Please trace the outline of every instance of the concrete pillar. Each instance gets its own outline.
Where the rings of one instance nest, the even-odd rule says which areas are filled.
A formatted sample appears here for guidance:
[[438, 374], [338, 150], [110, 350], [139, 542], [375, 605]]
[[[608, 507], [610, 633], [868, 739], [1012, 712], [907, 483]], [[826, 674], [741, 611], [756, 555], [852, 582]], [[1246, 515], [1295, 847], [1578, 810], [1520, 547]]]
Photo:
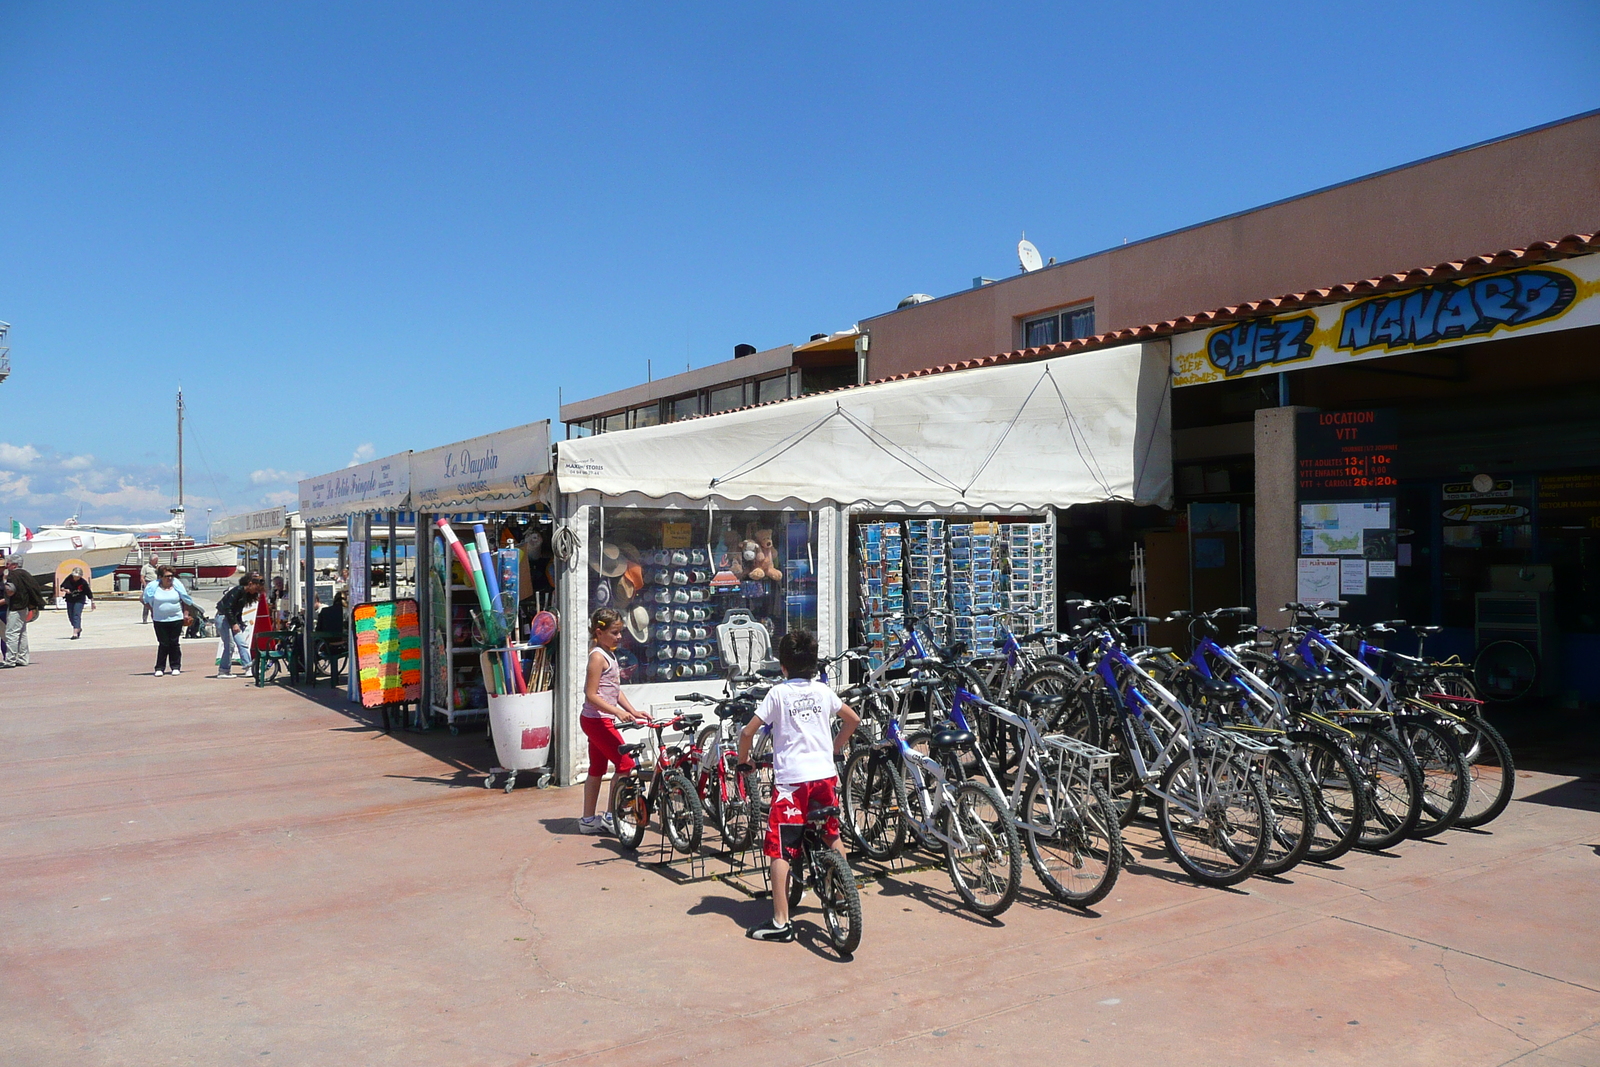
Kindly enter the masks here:
[[1258, 409], [1254, 416], [1256, 580], [1255, 596], [1258, 625], [1277, 628], [1286, 617], [1277, 610], [1296, 598], [1298, 545], [1296, 415], [1312, 408], [1295, 406]]

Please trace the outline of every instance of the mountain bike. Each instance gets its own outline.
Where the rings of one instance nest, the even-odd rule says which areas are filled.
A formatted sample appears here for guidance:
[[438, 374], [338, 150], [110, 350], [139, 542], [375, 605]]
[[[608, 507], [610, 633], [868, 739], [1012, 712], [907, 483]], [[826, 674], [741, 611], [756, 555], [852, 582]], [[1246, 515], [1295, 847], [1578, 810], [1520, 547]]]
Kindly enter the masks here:
[[791, 913], [799, 904], [806, 889], [811, 889], [817, 897], [831, 944], [842, 956], [850, 956], [860, 944], [862, 933], [862, 917], [859, 893], [854, 877], [845, 858], [826, 843], [825, 828], [828, 820], [840, 814], [839, 807], [830, 805], [809, 808], [798, 842], [799, 854], [790, 864], [788, 884], [785, 888]]
[[[666, 837], [677, 852], [690, 853], [699, 847], [703, 832], [703, 816], [695, 790], [684, 768], [693, 768], [692, 741], [685, 738], [669, 746], [662, 739], [666, 730], [692, 731], [704, 719], [699, 713], [683, 713], [666, 720], [641, 719], [617, 724], [620, 729], [644, 728], [653, 731], [657, 756], [646, 772], [644, 761], [637, 761], [630, 771], [615, 776], [608, 803], [619, 842], [627, 849], [637, 849], [644, 838], [652, 809], [658, 812]], [[620, 745], [620, 753], [637, 758], [649, 746], [642, 742]]]

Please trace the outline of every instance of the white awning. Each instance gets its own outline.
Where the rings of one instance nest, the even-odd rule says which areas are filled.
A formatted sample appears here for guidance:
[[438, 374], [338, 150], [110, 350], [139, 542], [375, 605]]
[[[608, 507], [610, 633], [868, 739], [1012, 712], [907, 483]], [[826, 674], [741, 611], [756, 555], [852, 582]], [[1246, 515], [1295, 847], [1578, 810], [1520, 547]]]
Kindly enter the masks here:
[[525, 507], [539, 497], [542, 487], [539, 477], [550, 472], [549, 419], [425, 451], [412, 453], [411, 462], [412, 503], [417, 512], [450, 513], [465, 510], [478, 511]]
[[209, 526], [209, 539], [217, 543], [232, 544], [277, 539], [287, 535], [287, 509], [282, 506], [215, 519]]
[[560, 442], [556, 477], [561, 492], [750, 501], [856, 504], [903, 507], [1017, 510], [1112, 500], [1169, 505], [1172, 493], [1169, 352], [1165, 341], [1124, 346], [1052, 359], [936, 374], [838, 391], [710, 417]]
[[346, 468], [299, 482], [298, 491], [301, 518], [312, 525], [320, 525], [350, 516], [372, 512], [406, 509], [410, 486], [411, 452], [406, 452]]

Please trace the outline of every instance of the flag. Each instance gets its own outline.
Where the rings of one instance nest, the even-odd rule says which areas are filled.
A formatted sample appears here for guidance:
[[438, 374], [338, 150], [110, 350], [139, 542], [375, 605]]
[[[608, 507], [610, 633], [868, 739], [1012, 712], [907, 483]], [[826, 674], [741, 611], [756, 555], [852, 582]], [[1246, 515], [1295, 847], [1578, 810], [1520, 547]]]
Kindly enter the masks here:
[[11, 522], [11, 536], [17, 540], [31, 540], [33, 536], [33, 531], [28, 528], [23, 524], [13, 518]]

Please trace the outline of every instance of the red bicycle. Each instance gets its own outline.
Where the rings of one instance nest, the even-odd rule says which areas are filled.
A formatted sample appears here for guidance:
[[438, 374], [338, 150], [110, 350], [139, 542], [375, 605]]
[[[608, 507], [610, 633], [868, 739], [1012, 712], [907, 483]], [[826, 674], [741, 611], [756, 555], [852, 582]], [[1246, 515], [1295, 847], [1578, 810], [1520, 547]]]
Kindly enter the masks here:
[[[654, 731], [658, 756], [648, 768], [639, 760], [630, 771], [614, 777], [609, 804], [619, 842], [627, 849], [637, 849], [645, 835], [652, 809], [658, 811], [664, 833], [676, 851], [689, 854], [699, 847], [703, 832], [703, 814], [690, 775], [698, 764], [691, 735], [704, 717], [698, 713], [684, 713], [663, 721], [646, 719], [618, 723], [619, 729], [644, 728]], [[648, 747], [645, 742], [620, 745], [621, 753], [636, 758]], [[678, 742], [666, 744], [663, 735], [669, 729], [684, 733]]]
[[737, 773], [736, 734], [755, 712], [756, 703], [743, 694], [719, 699], [696, 692], [678, 697], [683, 701], [713, 705], [718, 722], [707, 726], [699, 732], [691, 749], [696, 764], [690, 778], [695, 782], [698, 798], [719, 831], [729, 852], [738, 852], [749, 848], [754, 838], [757, 806], [753, 801], [755, 790], [751, 776]]

